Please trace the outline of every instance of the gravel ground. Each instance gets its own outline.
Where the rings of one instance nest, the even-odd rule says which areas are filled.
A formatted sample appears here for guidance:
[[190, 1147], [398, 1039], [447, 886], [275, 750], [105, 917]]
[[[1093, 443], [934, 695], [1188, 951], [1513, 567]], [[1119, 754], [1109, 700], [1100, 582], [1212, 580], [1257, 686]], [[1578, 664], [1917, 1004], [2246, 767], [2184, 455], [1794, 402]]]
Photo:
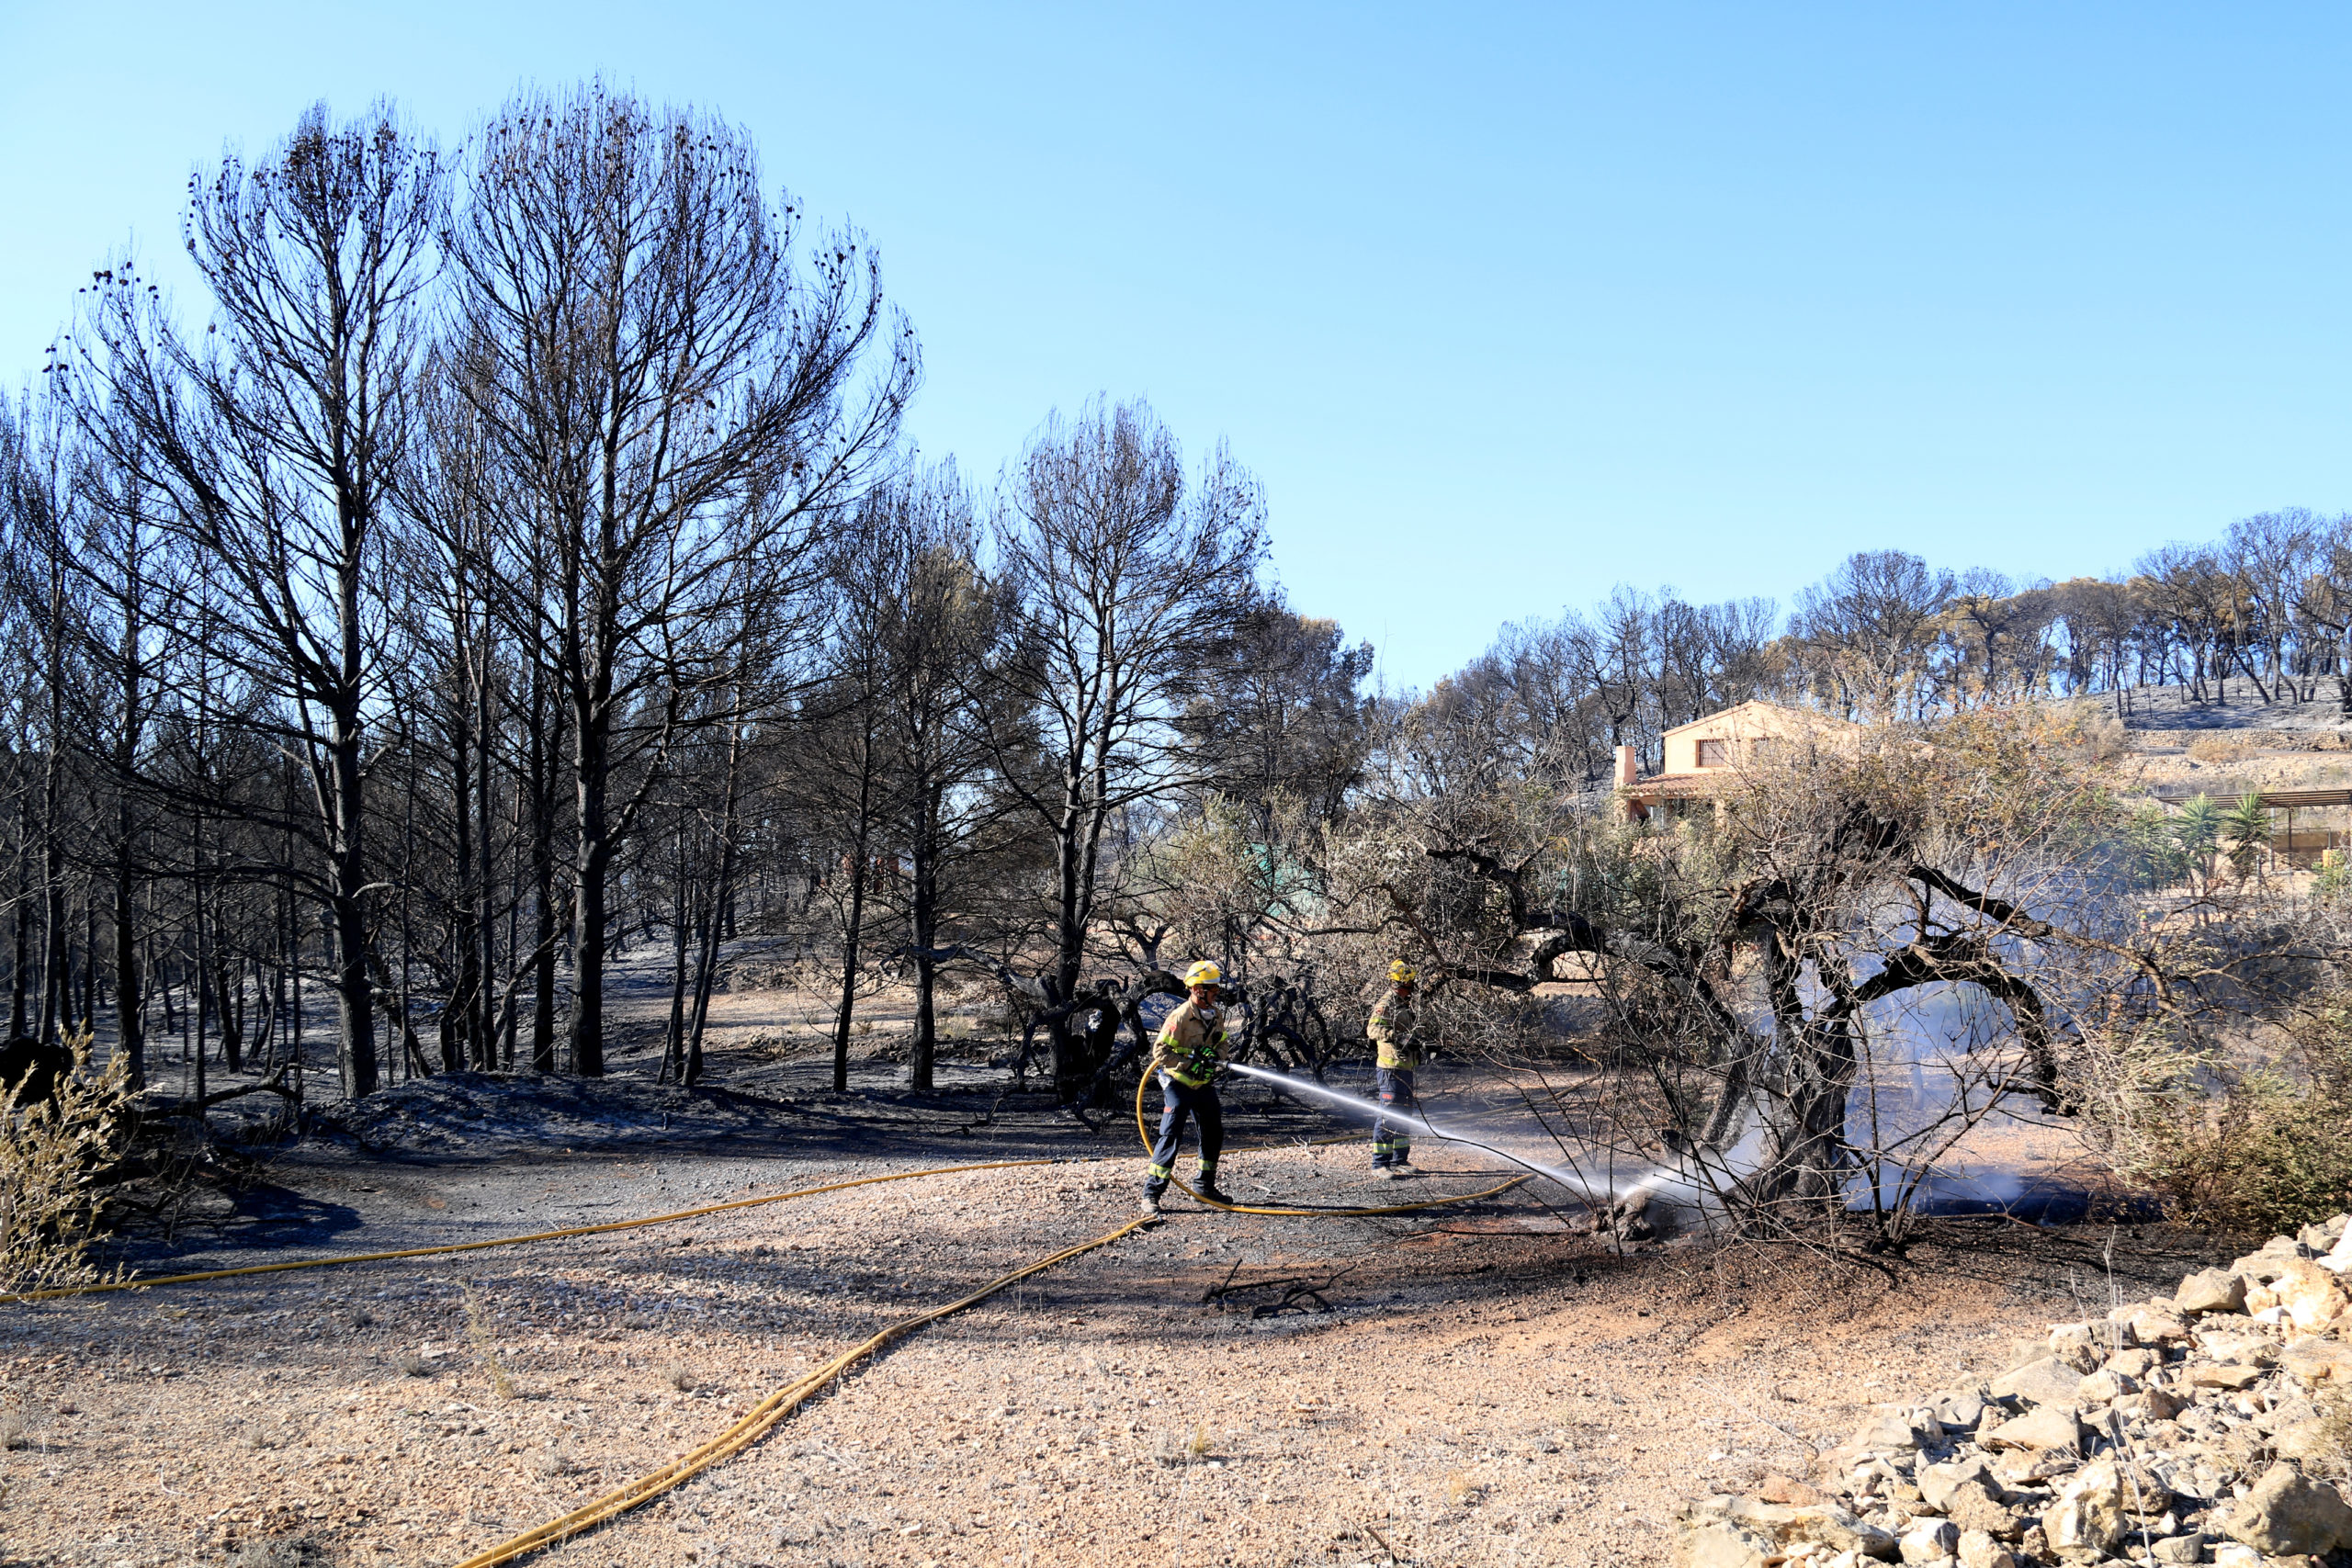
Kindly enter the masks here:
[[[587, 1564], [1027, 1564], [1664, 1562], [1672, 1515], [1686, 1497], [1804, 1471], [1881, 1398], [1996, 1362], [2088, 1300], [2169, 1281], [2212, 1249], [2199, 1237], [1955, 1224], [1885, 1272], [1791, 1255], [1611, 1250], [1525, 1190], [1439, 1216], [1306, 1221], [1191, 1209], [917, 1334], [846, 1377], [753, 1449], [561, 1553]], [[0, 1310], [0, 1562], [120, 1565], [451, 1563], [652, 1469], [715, 1434], [754, 1400], [889, 1323], [1131, 1219], [1139, 1165], [1130, 1126], [1079, 1127], [976, 1063], [947, 1067], [934, 1094], [892, 1090], [887, 1064], [865, 1064], [847, 1096], [823, 1089], [820, 1065], [768, 1051], [742, 1092], [438, 1079], [272, 1160], [263, 1182], [134, 1248], [141, 1272], [462, 1240], [632, 1217], [864, 1175], [984, 1159], [1057, 1157], [1056, 1166], [933, 1176], [602, 1236]], [[1404, 1189], [1369, 1181], [1363, 1142], [1302, 1146], [1332, 1125], [1295, 1108], [1237, 1096], [1235, 1141], [1277, 1145], [1227, 1162], [1239, 1194], [1329, 1205], [1395, 1200]], [[1483, 1159], [1423, 1150], [1444, 1175], [1409, 1190], [1413, 1197], [1482, 1185]]]

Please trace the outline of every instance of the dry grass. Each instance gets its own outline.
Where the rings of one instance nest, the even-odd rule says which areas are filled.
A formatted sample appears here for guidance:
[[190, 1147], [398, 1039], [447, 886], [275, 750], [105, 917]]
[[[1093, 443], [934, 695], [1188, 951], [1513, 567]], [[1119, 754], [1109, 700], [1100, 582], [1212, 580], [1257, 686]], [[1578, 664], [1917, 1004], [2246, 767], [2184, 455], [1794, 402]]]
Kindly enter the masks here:
[[50, 1421], [46, 1410], [17, 1398], [0, 1411], [0, 1450], [16, 1451], [34, 1448]]
[[2321, 1475], [2341, 1487], [2352, 1483], [2352, 1394], [2332, 1390], [2322, 1392], [2316, 1399], [2317, 1417], [2304, 1437], [2300, 1456], [2306, 1472]]
[[86, 1032], [67, 1041], [75, 1053], [75, 1070], [61, 1078], [51, 1101], [19, 1110], [15, 1090], [0, 1097], [0, 1291], [28, 1292], [98, 1282], [102, 1274], [87, 1259], [103, 1201], [91, 1178], [108, 1161], [117, 1121], [130, 1099], [125, 1061], [118, 1057], [95, 1077], [88, 1072], [89, 1036]]
[[2226, 764], [2244, 761], [2267, 749], [2256, 739], [2242, 734], [2218, 733], [2198, 736], [2189, 742], [2186, 750], [2188, 756], [2201, 762], [2211, 764]]
[[483, 1316], [479, 1294], [468, 1286], [462, 1292], [463, 1308], [469, 1343], [480, 1366], [489, 1377], [497, 1397], [506, 1402], [521, 1398], [521, 1392], [507, 1370], [495, 1355], [491, 1335]]
[[1151, 1443], [1151, 1457], [1159, 1465], [1170, 1466], [1196, 1462], [1209, 1458], [1216, 1447], [1204, 1423], [1197, 1423], [1189, 1433], [1176, 1430], [1162, 1430], [1156, 1433]]

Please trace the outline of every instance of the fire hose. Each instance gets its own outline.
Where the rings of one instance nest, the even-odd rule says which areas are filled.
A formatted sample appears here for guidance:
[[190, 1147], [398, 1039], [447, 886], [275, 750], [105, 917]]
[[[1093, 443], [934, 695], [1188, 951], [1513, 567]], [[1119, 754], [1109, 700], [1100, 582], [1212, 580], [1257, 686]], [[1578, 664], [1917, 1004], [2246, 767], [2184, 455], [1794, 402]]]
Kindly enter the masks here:
[[1115, 1242], [1156, 1220], [1147, 1215], [1004, 1275], [955, 1301], [900, 1320], [794, 1382], [768, 1395], [718, 1436], [680, 1458], [563, 1516], [465, 1560], [458, 1568], [492, 1568], [593, 1529], [669, 1491], [758, 1440], [849, 1368], [918, 1328], [967, 1308], [1011, 1285], [1069, 1259]]
[[[1370, 1207], [1320, 1208], [1241, 1205], [1219, 1202], [1204, 1197], [1171, 1173], [1170, 1179], [1174, 1186], [1207, 1207], [1229, 1213], [1291, 1217], [1325, 1218], [1362, 1217], [1404, 1213], [1476, 1201], [1499, 1194], [1531, 1179], [1523, 1174], [1483, 1190], [1403, 1204]], [[1139, 1079], [1134, 1103], [1137, 1131], [1148, 1153], [1154, 1146], [1145, 1112], [1145, 1092], [1152, 1076], [1148, 1070]]]
[[[915, 1330], [974, 1305], [1014, 1283], [1130, 1235], [1155, 1221], [1147, 1215], [999, 1278], [952, 1302], [900, 1320], [762, 1400], [715, 1438], [673, 1461], [567, 1514], [466, 1560], [458, 1568], [492, 1568], [595, 1528], [666, 1493], [754, 1443], [849, 1369]], [[444, 1255], [529, 1243], [608, 1234], [888, 1182], [961, 1172], [1046, 1166], [1071, 1162], [1049, 1157], [972, 1163], [890, 1173], [712, 1204], [637, 1219], [424, 1247], [403, 1248], [3, 1294], [0, 1303], [37, 1301], [304, 1269]], [[1397, 1205], [1349, 1208], [1306, 1208], [1213, 1203], [1178, 1179], [1175, 1185], [1209, 1207], [1234, 1213], [1291, 1217], [1340, 1218], [1410, 1213], [1495, 1196], [1529, 1179], [1523, 1175], [1477, 1192]], [[1142, 1111], [1148, 1073], [1136, 1089], [1137, 1129], [1148, 1149], [1151, 1142]]]
[[[682, 1457], [561, 1517], [465, 1560], [457, 1568], [493, 1568], [600, 1526], [648, 1502], [754, 1443], [848, 1369], [916, 1329], [972, 1306], [1006, 1287], [1071, 1258], [1112, 1244], [1157, 1221], [1155, 1216], [1145, 1216], [1001, 1277], [949, 1303], [905, 1318], [759, 1402], [722, 1433]], [[1408, 1213], [1493, 1196], [1529, 1179], [1522, 1175], [1478, 1192], [1406, 1204], [1366, 1208], [1318, 1209], [1229, 1205], [1199, 1201], [1227, 1212], [1294, 1217], [1333, 1218]], [[1139, 1083], [1136, 1099], [1138, 1130], [1150, 1144], [1143, 1115], [1143, 1085]], [[1180, 1181], [1175, 1184], [1198, 1199], [1193, 1190]]]
[[[1053, 1156], [1029, 1159], [969, 1163], [883, 1174], [622, 1221], [437, 1246], [358, 1253], [161, 1276], [148, 1276], [0, 1295], [0, 1303], [42, 1301], [288, 1271], [428, 1257], [605, 1234], [662, 1224], [871, 1185], [958, 1172], [1041, 1167], [1072, 1162]], [[1343, 1213], [1388, 1212], [1386, 1211], [1296, 1211], [1301, 1213]]]
[[0, 1295], [0, 1303], [45, 1300], [270, 1273], [433, 1256], [625, 1231], [870, 1185], [957, 1172], [1065, 1164], [1056, 1157], [963, 1164], [891, 1173], [728, 1201], [650, 1216], [584, 1226], [429, 1247], [343, 1255], [165, 1276], [145, 1277]]

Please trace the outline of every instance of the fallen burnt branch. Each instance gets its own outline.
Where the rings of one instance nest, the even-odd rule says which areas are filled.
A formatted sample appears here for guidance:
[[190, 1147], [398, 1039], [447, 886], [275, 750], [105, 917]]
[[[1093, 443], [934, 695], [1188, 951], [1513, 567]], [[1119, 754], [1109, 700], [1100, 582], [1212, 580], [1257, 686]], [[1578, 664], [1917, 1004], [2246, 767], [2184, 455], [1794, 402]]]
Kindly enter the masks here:
[[213, 1092], [193, 1100], [179, 1100], [153, 1113], [167, 1117], [200, 1115], [215, 1105], [254, 1093], [274, 1093], [291, 1103], [300, 1101], [300, 1091], [285, 1081], [288, 1068], [281, 1067], [268, 1077], [252, 1084]]
[[[1238, 1259], [1225, 1280], [1205, 1290], [1201, 1299], [1204, 1304], [1217, 1305], [1221, 1311], [1231, 1305], [1248, 1304], [1252, 1319], [1261, 1319], [1288, 1313], [1329, 1312], [1335, 1309], [1324, 1294], [1357, 1268], [1355, 1264], [1320, 1277], [1300, 1274], [1238, 1282], [1235, 1280], [1241, 1265]], [[1281, 1292], [1277, 1299], [1244, 1303], [1237, 1299], [1259, 1292]]]

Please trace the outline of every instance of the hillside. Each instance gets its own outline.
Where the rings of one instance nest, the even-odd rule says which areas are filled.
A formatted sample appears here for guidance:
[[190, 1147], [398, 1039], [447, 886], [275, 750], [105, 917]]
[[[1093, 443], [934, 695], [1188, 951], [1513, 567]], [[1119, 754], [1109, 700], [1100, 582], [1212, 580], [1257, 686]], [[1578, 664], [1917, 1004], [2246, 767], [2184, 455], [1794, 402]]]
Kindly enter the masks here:
[[[2232, 682], [2227, 701], [2193, 702], [2183, 686], [2145, 687], [2076, 700], [2065, 705], [2087, 722], [2112, 727], [2128, 782], [2149, 795], [2177, 795], [2202, 792], [2222, 799], [2252, 791], [2352, 789], [2352, 724], [2344, 720], [2333, 682], [2324, 682], [2315, 701], [2264, 703], [2248, 682]], [[2129, 709], [2119, 722], [2118, 706]]]

